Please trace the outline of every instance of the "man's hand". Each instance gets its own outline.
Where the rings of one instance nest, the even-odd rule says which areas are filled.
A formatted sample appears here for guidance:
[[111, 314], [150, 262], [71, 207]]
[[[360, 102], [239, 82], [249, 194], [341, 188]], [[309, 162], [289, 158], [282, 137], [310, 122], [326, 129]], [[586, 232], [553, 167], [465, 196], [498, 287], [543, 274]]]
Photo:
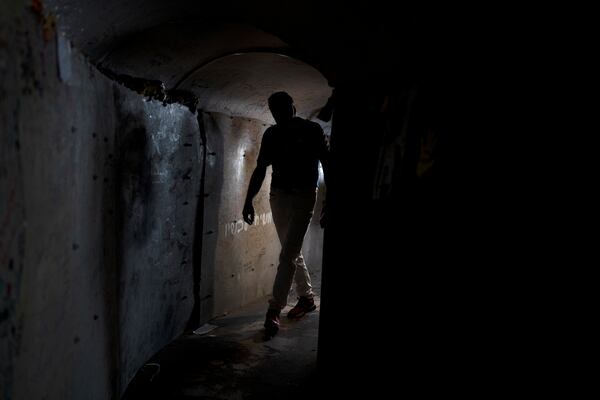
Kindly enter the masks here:
[[243, 218], [246, 223], [250, 225], [252, 225], [254, 221], [255, 215], [255, 211], [251, 200], [244, 203], [243, 212]]

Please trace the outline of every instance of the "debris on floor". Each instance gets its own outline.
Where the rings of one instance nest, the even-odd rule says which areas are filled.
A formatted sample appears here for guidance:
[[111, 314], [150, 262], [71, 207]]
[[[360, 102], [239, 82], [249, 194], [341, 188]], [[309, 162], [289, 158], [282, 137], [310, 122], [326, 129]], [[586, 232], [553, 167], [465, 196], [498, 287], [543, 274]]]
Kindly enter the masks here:
[[199, 335], [203, 335], [219, 327], [217, 325], [207, 324], [209, 323], [205, 324], [193, 331], [194, 334]]

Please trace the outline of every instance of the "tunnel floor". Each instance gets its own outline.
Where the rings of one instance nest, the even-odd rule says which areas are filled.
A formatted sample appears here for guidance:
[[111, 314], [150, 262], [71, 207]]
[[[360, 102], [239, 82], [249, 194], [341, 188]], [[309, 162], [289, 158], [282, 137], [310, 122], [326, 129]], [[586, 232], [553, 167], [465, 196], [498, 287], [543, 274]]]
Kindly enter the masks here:
[[230, 314], [210, 321], [216, 328], [205, 334], [186, 333], [167, 346], [143, 366], [129, 386], [123, 398], [127, 400], [142, 399], [282, 399], [306, 398], [315, 390], [317, 346], [320, 301], [318, 285], [314, 285], [316, 296], [317, 310], [296, 321], [289, 320], [285, 316], [295, 298], [292, 292], [288, 306], [282, 311], [281, 326], [277, 336], [265, 341], [263, 325], [267, 299], [262, 299]]

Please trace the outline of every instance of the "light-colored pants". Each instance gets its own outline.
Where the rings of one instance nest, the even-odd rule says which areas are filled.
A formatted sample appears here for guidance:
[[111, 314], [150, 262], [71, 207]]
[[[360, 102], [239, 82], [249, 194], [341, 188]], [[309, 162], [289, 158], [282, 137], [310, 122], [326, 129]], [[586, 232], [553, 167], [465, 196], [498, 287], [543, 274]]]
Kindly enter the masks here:
[[316, 190], [311, 192], [292, 192], [271, 187], [270, 200], [272, 215], [281, 246], [281, 252], [279, 258], [279, 263], [273, 287], [273, 294], [269, 302], [269, 307], [273, 309], [282, 309], [287, 305], [288, 295], [294, 280], [296, 284], [296, 289], [299, 296], [313, 297], [313, 293], [310, 276], [301, 252], [304, 238], [311, 220], [316, 199]]

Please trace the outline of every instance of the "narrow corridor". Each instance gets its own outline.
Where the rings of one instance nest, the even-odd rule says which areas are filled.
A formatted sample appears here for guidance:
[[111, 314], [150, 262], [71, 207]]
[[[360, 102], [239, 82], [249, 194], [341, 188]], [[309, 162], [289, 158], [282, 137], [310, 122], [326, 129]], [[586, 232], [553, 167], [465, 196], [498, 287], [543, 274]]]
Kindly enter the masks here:
[[[548, 265], [559, 265], [558, 279], [579, 263], [563, 262], [555, 253], [581, 254], [546, 240], [557, 220], [555, 211], [580, 209], [548, 206], [560, 194], [572, 195], [553, 184], [552, 196], [527, 198], [535, 190], [546, 163], [525, 163], [533, 154], [561, 160], [561, 153], [544, 150], [548, 135], [541, 122], [554, 124], [559, 112], [537, 119], [534, 81], [561, 59], [553, 49], [551, 63], [527, 68], [546, 38], [548, 48], [580, 42], [565, 40], [562, 19], [523, 14], [522, 7], [458, 7], [455, 3], [430, 8], [408, 2], [373, 2], [249, 0], [210, 1], [170, 0], [7, 0], [0, 5], [0, 400], [284, 399], [324, 397], [322, 388], [332, 389], [333, 398], [462, 398], [515, 397], [528, 385], [532, 396], [563, 381], [561, 369], [578, 363], [556, 359], [555, 343], [572, 343], [558, 335], [556, 310], [572, 311], [560, 286], [544, 282]], [[280, 90], [291, 96], [292, 114], [322, 128], [322, 172], [312, 222], [305, 237], [303, 252], [317, 295], [318, 310], [295, 322], [283, 316], [281, 331], [269, 342], [263, 339], [263, 323], [279, 262], [280, 243], [271, 206], [272, 162], [253, 200], [257, 220], [247, 220], [248, 192], [266, 133], [277, 123], [268, 100]], [[296, 166], [306, 137], [282, 140], [289, 150], [276, 152], [285, 163]], [[531, 24], [542, 19], [561, 29], [560, 40]], [[554, 92], [556, 75], [540, 78], [541, 93]], [[531, 154], [523, 139], [538, 129], [540, 140]], [[535, 118], [525, 124], [513, 121], [520, 111]], [[192, 332], [211, 324], [216, 328], [198, 335]], [[545, 313], [552, 316], [547, 328], [539, 320]], [[292, 292], [287, 309], [297, 301]], [[559, 176], [549, 170], [548, 182]]]

